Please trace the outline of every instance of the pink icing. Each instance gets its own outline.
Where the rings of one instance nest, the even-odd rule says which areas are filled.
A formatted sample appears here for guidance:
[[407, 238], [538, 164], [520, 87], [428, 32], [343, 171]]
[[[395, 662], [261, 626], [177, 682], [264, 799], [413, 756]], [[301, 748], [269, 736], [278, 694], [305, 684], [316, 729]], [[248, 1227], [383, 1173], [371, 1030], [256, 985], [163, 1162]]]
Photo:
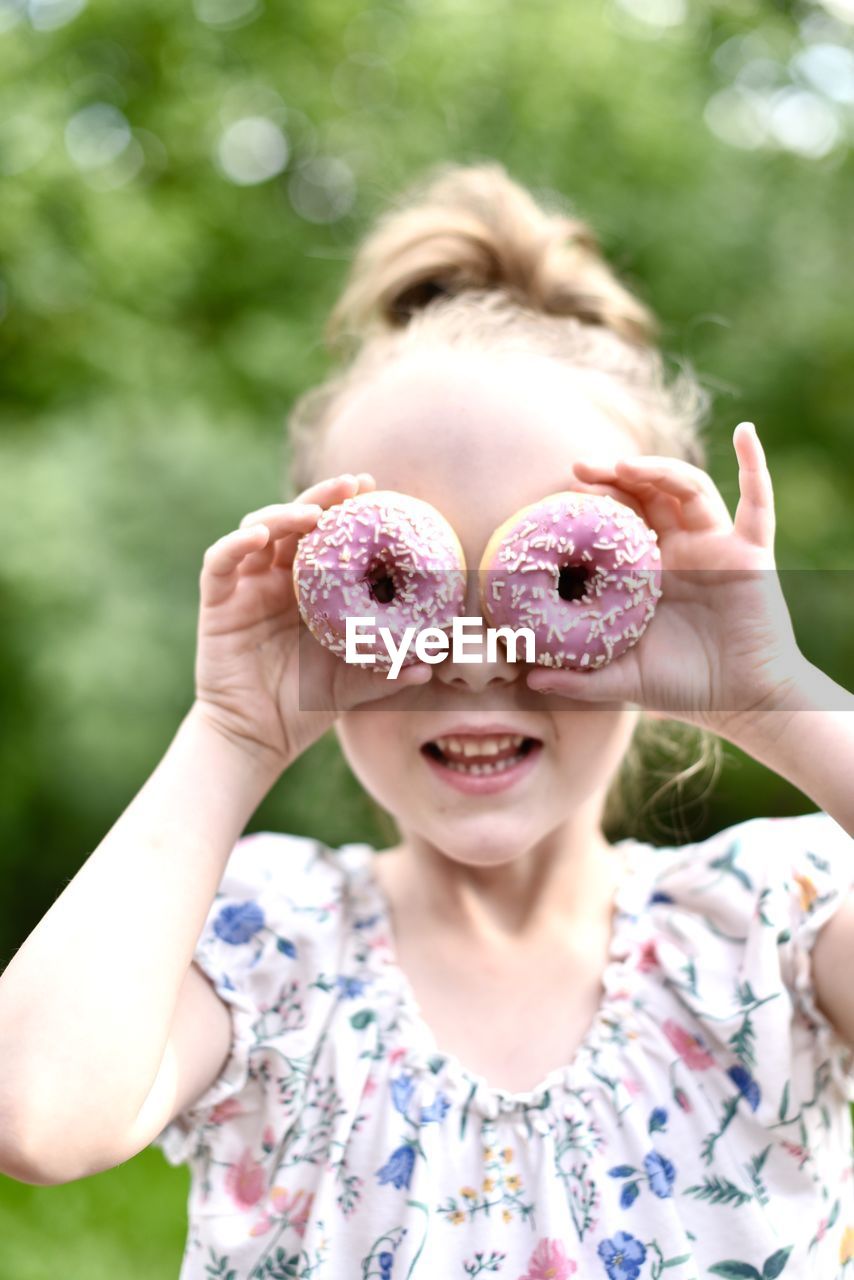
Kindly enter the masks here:
[[552, 667], [593, 668], [604, 666], [638, 642], [653, 616], [661, 591], [660, 553], [655, 532], [630, 508], [606, 495], [558, 493], [523, 511], [486, 562], [482, 563], [481, 593], [483, 611], [492, 626], [530, 627], [535, 635], [536, 663]]
[[[398, 644], [407, 627], [451, 629], [454, 617], [464, 613], [466, 582], [459, 544], [451, 526], [431, 504], [391, 491], [365, 493], [324, 510], [315, 527], [300, 539], [294, 562], [294, 584], [301, 616], [314, 637], [334, 654], [344, 657], [346, 617], [375, 618], [375, 627], [388, 627]], [[363, 645], [361, 653], [375, 653], [377, 668], [391, 665], [385, 647], [379, 639], [374, 646]], [[417, 662], [414, 646], [409, 647], [403, 666]]]

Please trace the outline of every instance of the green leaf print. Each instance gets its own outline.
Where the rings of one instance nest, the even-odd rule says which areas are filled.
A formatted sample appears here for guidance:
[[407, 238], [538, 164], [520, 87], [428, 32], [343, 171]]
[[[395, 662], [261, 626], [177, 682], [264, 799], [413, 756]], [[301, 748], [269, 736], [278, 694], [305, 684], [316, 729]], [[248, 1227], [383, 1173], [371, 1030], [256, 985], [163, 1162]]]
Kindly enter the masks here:
[[762, 1152], [752, 1157], [748, 1165], [744, 1166], [748, 1172], [759, 1204], [765, 1206], [769, 1200], [768, 1191], [760, 1176], [763, 1167], [773, 1144], [768, 1144]]
[[727, 1261], [715, 1265], [709, 1268], [710, 1274], [723, 1277], [727, 1280], [762, 1280], [761, 1274], [750, 1264], [734, 1261]]
[[757, 997], [753, 991], [749, 981], [746, 980], [743, 984], [736, 982], [736, 991], [739, 1001], [742, 1006], [750, 1005], [756, 1001]]
[[793, 1246], [789, 1246], [776, 1252], [767, 1259], [764, 1265], [762, 1275], [763, 1280], [775, 1280], [783, 1271]]
[[723, 1277], [727, 1280], [774, 1280], [781, 1274], [785, 1267], [793, 1246], [789, 1246], [769, 1256], [765, 1262], [761, 1273], [751, 1264], [745, 1262], [729, 1260], [716, 1264], [709, 1268], [710, 1274]]
[[785, 1116], [788, 1109], [789, 1089], [789, 1081], [787, 1078], [784, 1088], [778, 1113], [778, 1119], [782, 1122], [785, 1118]]
[[229, 1269], [226, 1273], [226, 1268], [229, 1264], [229, 1259], [227, 1255], [218, 1258], [212, 1248], [209, 1251], [212, 1259], [211, 1263], [206, 1264], [205, 1270], [207, 1275], [213, 1280], [214, 1277], [218, 1280], [237, 1280], [237, 1272], [233, 1269]]
[[[731, 874], [740, 882], [747, 891], [752, 891], [753, 884], [749, 876], [739, 867], [734, 864], [739, 845], [735, 844], [722, 856], [709, 862], [709, 867], [716, 870], [720, 870], [723, 874]], [[714, 886], [706, 886], [710, 888]]]
[[350, 1021], [351, 1026], [357, 1030], [362, 1030], [372, 1022], [376, 1020], [376, 1013], [370, 1009], [364, 1009], [351, 1016]]
[[717, 1177], [706, 1177], [702, 1186], [697, 1185], [687, 1188], [683, 1194], [695, 1195], [697, 1199], [705, 1199], [714, 1204], [731, 1204], [736, 1208], [753, 1199], [751, 1194], [742, 1191], [734, 1184], [725, 1178]]

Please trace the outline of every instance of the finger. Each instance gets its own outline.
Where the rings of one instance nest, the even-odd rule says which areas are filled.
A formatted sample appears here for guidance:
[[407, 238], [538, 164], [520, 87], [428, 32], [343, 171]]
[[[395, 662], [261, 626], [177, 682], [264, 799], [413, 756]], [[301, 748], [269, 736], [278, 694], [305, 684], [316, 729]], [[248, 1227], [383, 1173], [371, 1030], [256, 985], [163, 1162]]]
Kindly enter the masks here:
[[617, 460], [615, 469], [620, 481], [631, 488], [633, 484], [651, 483], [678, 500], [681, 505], [681, 516], [685, 529], [699, 532], [732, 528], [732, 521], [726, 504], [710, 476], [699, 468], [681, 459], [644, 456]]
[[603, 667], [589, 671], [549, 668], [541, 668], [528, 672], [526, 678], [527, 686], [535, 691], [592, 703], [617, 703], [634, 702], [636, 695], [630, 675], [625, 666], [618, 663], [612, 663]]
[[[372, 473], [362, 472], [354, 476], [348, 473], [323, 483], [329, 487], [321, 493], [319, 501], [323, 500], [329, 506], [358, 494], [370, 492], [376, 488], [376, 483]], [[277, 540], [272, 559], [272, 563], [278, 568], [290, 568], [293, 562], [298, 536]], [[314, 490], [307, 490], [306, 493], [311, 493], [321, 486], [314, 486]]]
[[734, 430], [733, 441], [739, 464], [739, 485], [740, 497], [735, 516], [734, 527], [739, 536], [759, 547], [773, 551], [775, 528], [775, 514], [772, 482], [766, 463], [765, 455], [754, 424], [749, 422], [742, 422]]
[[271, 504], [248, 513], [242, 518], [238, 527], [242, 528], [261, 523], [267, 524], [275, 538], [275, 528], [283, 528], [287, 531], [294, 527], [294, 518], [298, 518], [300, 529], [308, 527], [310, 516], [315, 522], [322, 513], [323, 509], [319, 503], [309, 503], [294, 502]]
[[[318, 482], [297, 495], [295, 502], [300, 503], [311, 503], [316, 502], [326, 506], [341, 500], [343, 496], [351, 496], [358, 489], [358, 478], [351, 473], [343, 473], [337, 476], [328, 478]], [[370, 473], [359, 473], [368, 477]]]
[[264, 554], [247, 565], [247, 571], [255, 573], [265, 571], [273, 564], [287, 566], [292, 562], [299, 537], [314, 528], [323, 510], [319, 503], [309, 504], [288, 503], [274, 505], [244, 516], [240, 523], [240, 528], [262, 523], [270, 530], [270, 542], [264, 549]]
[[[682, 527], [693, 532], [704, 532], [710, 530], [731, 529], [732, 523], [729, 510], [711, 476], [683, 458], [666, 458], [645, 454], [641, 457], [621, 458], [613, 466], [613, 472], [617, 477], [617, 482], [631, 492], [643, 485], [653, 484], [679, 502]], [[575, 463], [586, 470], [588, 463]]]
[[269, 537], [269, 531], [265, 525], [257, 525], [227, 533], [205, 550], [200, 578], [200, 600], [204, 606], [215, 606], [230, 596], [234, 589], [239, 573], [240, 565], [246, 558], [265, 544]]
[[269, 504], [246, 514], [239, 523], [242, 526], [258, 522], [268, 523], [281, 513], [296, 508], [319, 507], [318, 515], [325, 506], [330, 506], [349, 496], [375, 488], [375, 480], [370, 473], [365, 472], [354, 475], [347, 473], [322, 481], [306, 490], [295, 499], [289, 502]]
[[590, 484], [582, 480], [574, 479], [573, 488], [594, 493], [604, 493], [630, 506], [652, 528], [661, 536], [674, 531], [681, 531], [683, 527], [680, 516], [681, 508], [679, 502], [671, 496], [662, 492], [652, 483], [646, 484], [636, 483], [630, 496], [615, 485], [610, 486]]
[[258, 522], [269, 523], [275, 521], [289, 513], [313, 511], [316, 519], [325, 507], [340, 501], [345, 496], [350, 496], [352, 491], [359, 487], [357, 477], [347, 473], [317, 483], [304, 491], [293, 500], [286, 502], [272, 503], [247, 513], [242, 517], [239, 527], [248, 526]]

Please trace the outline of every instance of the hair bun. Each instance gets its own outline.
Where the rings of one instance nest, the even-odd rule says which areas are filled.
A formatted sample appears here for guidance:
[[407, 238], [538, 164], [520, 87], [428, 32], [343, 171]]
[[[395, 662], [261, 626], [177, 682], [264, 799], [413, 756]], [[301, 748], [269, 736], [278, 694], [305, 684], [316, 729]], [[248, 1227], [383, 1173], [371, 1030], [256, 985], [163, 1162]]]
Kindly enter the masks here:
[[398, 329], [432, 302], [470, 290], [502, 290], [521, 306], [549, 315], [572, 316], [588, 324], [608, 327], [630, 341], [647, 345], [656, 338], [658, 327], [653, 314], [618, 281], [601, 254], [595, 234], [585, 222], [543, 207], [496, 162], [471, 166], [443, 164], [406, 190], [359, 245], [344, 292], [331, 314], [326, 335], [333, 345], [343, 338], [362, 340], [371, 328]]

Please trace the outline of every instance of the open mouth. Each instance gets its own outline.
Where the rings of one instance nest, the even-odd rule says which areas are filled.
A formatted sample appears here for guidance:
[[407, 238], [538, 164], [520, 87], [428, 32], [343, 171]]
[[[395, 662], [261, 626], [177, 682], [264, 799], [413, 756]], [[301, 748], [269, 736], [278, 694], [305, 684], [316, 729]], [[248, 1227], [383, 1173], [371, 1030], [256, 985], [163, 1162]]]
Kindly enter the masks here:
[[425, 743], [421, 748], [422, 753], [451, 771], [474, 776], [496, 775], [511, 769], [542, 746], [538, 739], [521, 735], [510, 735], [491, 737], [476, 735], [466, 735], [458, 737], [442, 737]]

